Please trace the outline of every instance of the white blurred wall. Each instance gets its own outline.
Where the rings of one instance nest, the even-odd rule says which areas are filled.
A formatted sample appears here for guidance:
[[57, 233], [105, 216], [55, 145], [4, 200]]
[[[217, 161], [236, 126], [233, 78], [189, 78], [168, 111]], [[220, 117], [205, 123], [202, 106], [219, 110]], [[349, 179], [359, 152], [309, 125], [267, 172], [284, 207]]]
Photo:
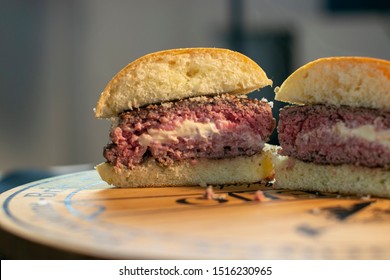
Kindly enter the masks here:
[[[7, 1], [0, 13], [0, 17], [12, 13], [0, 29], [2, 39], [12, 38], [11, 42], [25, 42], [12, 37], [35, 19], [26, 20], [31, 2], [39, 2], [40, 6], [33, 11], [42, 22], [37, 29], [41, 34], [30, 40], [40, 40], [35, 46], [38, 55], [29, 71], [22, 71], [23, 76], [16, 70], [24, 67], [23, 60], [13, 63], [11, 59], [0, 59], [0, 69], [7, 79], [0, 83], [0, 170], [16, 168], [103, 162], [102, 149], [108, 140], [109, 121], [95, 119], [92, 111], [103, 89], [112, 76], [128, 63], [144, 54], [162, 49], [193, 46], [226, 47], [226, 42], [222, 35], [227, 31], [229, 19], [229, 0], [203, 0], [193, 1], [173, 0], [163, 1], [153, 0], [133, 1], [103, 0], [63, 1], [57, 0], [35, 1]], [[388, 18], [374, 14], [327, 15], [321, 9], [321, 1], [309, 0], [246, 0], [244, 8], [245, 15], [244, 23], [248, 30], [268, 30], [288, 26], [294, 30], [293, 62], [295, 68], [313, 59], [324, 56], [347, 55], [371, 56], [390, 59], [390, 27]], [[12, 78], [29, 84], [19, 88], [21, 92], [13, 93], [14, 85], [8, 81]], [[6, 44], [4, 56], [15, 55], [12, 50], [23, 51], [23, 47], [15, 48]], [[33, 81], [26, 79], [26, 75], [33, 77]], [[25, 100], [24, 105], [20, 106], [21, 100]]]

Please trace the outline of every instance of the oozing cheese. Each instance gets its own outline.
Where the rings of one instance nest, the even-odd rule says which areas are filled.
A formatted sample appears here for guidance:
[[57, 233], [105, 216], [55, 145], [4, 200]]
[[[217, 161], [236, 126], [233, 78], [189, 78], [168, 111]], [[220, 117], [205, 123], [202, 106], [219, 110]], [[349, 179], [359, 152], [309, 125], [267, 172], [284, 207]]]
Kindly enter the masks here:
[[267, 178], [271, 180], [274, 176], [274, 169], [272, 159], [272, 153], [268, 152], [264, 153], [263, 152], [261, 159], [259, 163], [258, 170], [259, 173], [258, 174], [260, 177]]
[[390, 148], [390, 130], [385, 130], [377, 131], [373, 125], [364, 125], [354, 128], [350, 128], [346, 127], [343, 123], [337, 123], [334, 127], [334, 132], [343, 137], [356, 137], [372, 142], [378, 143], [385, 146], [389, 146]]
[[170, 143], [178, 141], [178, 137], [185, 138], [189, 137], [194, 138], [208, 138], [215, 134], [219, 134], [219, 131], [214, 122], [204, 123], [196, 122], [189, 120], [185, 120], [173, 130], [150, 129], [145, 133], [138, 137], [139, 144], [143, 146], [149, 146], [152, 142], [165, 143]]

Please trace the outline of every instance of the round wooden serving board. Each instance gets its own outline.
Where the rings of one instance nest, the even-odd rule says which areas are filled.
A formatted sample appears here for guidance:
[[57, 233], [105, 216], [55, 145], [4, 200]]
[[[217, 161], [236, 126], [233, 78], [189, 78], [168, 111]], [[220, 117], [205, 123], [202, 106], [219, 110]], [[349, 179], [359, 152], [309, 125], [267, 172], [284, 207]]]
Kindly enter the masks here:
[[[13, 258], [54, 258], [153, 259], [390, 259], [390, 200], [370, 197], [350, 197], [333, 194], [278, 190], [269, 185], [214, 186], [214, 199], [204, 199], [205, 188], [199, 187], [151, 188], [124, 189], [112, 187], [103, 182], [95, 171], [86, 171], [29, 183], [4, 193], [0, 196], [1, 210], [0, 254]], [[256, 192], [260, 188], [267, 198], [264, 202], [254, 200]]]

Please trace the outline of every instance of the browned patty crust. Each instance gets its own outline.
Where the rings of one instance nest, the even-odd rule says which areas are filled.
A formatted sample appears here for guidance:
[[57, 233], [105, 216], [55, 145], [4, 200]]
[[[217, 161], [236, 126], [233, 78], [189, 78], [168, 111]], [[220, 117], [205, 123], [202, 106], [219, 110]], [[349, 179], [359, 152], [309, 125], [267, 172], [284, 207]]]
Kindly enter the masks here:
[[[147, 157], [152, 157], [164, 165], [170, 165], [175, 161], [190, 159], [195, 160], [199, 158], [218, 158], [233, 157], [241, 155], [253, 155], [261, 151], [275, 127], [275, 123], [269, 103], [265, 100], [249, 99], [245, 96], [225, 95], [210, 97], [199, 97], [160, 104], [152, 105], [120, 114], [117, 124], [112, 128], [110, 135], [111, 141], [104, 149], [104, 155], [108, 162], [115, 166], [126, 166], [130, 168], [140, 163]], [[142, 135], [149, 135], [151, 130], [173, 131], [181, 126], [186, 121], [204, 124], [212, 124], [218, 131], [209, 135], [201, 137], [197, 135], [181, 137], [176, 137], [169, 141], [163, 141], [156, 140], [144, 145], [140, 142]]]

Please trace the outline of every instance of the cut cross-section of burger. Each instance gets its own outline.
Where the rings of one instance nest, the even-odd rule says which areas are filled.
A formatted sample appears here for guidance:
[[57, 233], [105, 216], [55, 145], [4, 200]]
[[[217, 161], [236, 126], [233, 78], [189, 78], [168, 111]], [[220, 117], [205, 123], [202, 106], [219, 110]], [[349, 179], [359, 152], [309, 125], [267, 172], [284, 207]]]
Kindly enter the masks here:
[[277, 186], [282, 188], [336, 192], [361, 195], [369, 195], [390, 197], [390, 61], [363, 57], [330, 57], [316, 60], [305, 65], [294, 72], [280, 87], [275, 89], [276, 95], [275, 99], [296, 104], [281, 109], [279, 116], [278, 135], [281, 148], [278, 155], [274, 159]]
[[227, 49], [209, 48], [189, 48], [162, 51], [146, 55], [129, 64], [110, 81], [101, 95], [95, 110], [96, 117], [111, 119], [110, 141], [104, 149], [105, 163], [99, 164], [96, 168], [102, 179], [111, 184], [121, 187], [151, 187], [220, 184], [252, 183], [273, 178], [271, 154], [265, 144], [275, 127], [275, 123], [270, 105], [266, 100], [248, 99], [246, 94], [272, 84], [260, 66], [244, 55]]

